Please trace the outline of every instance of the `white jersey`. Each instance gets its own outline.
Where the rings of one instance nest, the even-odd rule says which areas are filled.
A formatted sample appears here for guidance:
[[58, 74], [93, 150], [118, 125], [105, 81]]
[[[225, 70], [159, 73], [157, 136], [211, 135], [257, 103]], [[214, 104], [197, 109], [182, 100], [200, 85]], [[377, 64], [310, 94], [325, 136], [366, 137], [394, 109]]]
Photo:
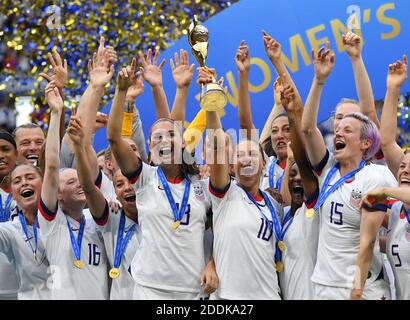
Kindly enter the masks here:
[[111, 200], [114, 201], [116, 200], [116, 196], [115, 189], [113, 183], [105, 174], [102, 170], [99, 170], [99, 173], [95, 182], [96, 186], [99, 188], [103, 195], [105, 199]]
[[[130, 179], [136, 192], [136, 199], [142, 236], [141, 245], [132, 263], [132, 275], [135, 281], [141, 286], [170, 291], [199, 293], [201, 289], [199, 279], [205, 267], [204, 246], [204, 236], [207, 213], [211, 208], [209, 196], [207, 192], [207, 180], [200, 180], [195, 176], [191, 176], [191, 186], [189, 198], [185, 214], [178, 229], [174, 230], [172, 228], [174, 217], [166, 195], [157, 173], [157, 168], [143, 163], [139, 170]], [[185, 180], [178, 183], [168, 182], [178, 209], [182, 200], [185, 187]]]
[[[5, 299], [17, 299], [17, 294], [19, 287], [17, 276], [15, 270], [12, 265], [4, 254], [0, 252], [0, 300]], [[3, 209], [6, 205], [7, 197], [10, 195], [0, 187], [0, 191], [1, 203]], [[17, 212], [16, 204], [13, 199], [10, 206], [10, 212]]]
[[101, 300], [108, 299], [107, 257], [103, 241], [96, 231], [96, 227], [95, 222], [91, 219], [85, 219], [85, 226], [81, 248], [81, 260], [84, 264], [84, 268], [80, 269], [76, 268], [73, 263], [76, 260], [72, 246], [67, 221], [68, 220], [76, 240], [77, 239], [80, 223], [72, 218], [65, 215], [59, 205], [55, 213], [49, 210], [40, 198], [39, 209], [39, 215], [40, 230], [46, 250], [46, 253], [51, 266], [53, 266], [53, 278], [52, 299], [79, 300]]
[[[282, 254], [284, 266], [283, 272], [279, 273], [280, 286], [282, 293], [283, 300], [314, 300], [313, 284], [311, 279], [316, 261], [318, 237], [319, 231], [319, 217], [317, 214], [310, 218], [306, 217], [307, 206], [304, 203], [295, 213], [292, 221], [288, 222], [282, 227], [286, 229], [290, 222], [291, 223], [286, 232], [283, 240], [286, 246], [286, 251]], [[287, 213], [291, 209], [288, 207], [283, 211]], [[309, 208], [313, 208], [315, 203], [309, 204]]]
[[[50, 300], [50, 291], [47, 284], [49, 263], [47, 259], [43, 244], [38, 231], [37, 256], [36, 260], [32, 250], [36, 248], [33, 233], [33, 227], [27, 224], [27, 230], [29, 238], [28, 242], [18, 217], [13, 221], [6, 222], [0, 224], [0, 250], [11, 265], [13, 270], [17, 276], [19, 286], [18, 291], [18, 299], [33, 299]], [[30, 247], [30, 243], [33, 248]]]
[[403, 204], [402, 202], [397, 202], [392, 206], [387, 233], [387, 242], [386, 249], [388, 258], [392, 267], [395, 279], [396, 295], [397, 300], [410, 300], [410, 227], [405, 216], [402, 220], [400, 216]]
[[[367, 163], [361, 171], [356, 174], [353, 181], [344, 183], [328, 197], [320, 209], [320, 228], [317, 261], [312, 278], [312, 282], [327, 286], [347, 288], [352, 288], [356, 266], [356, 260], [360, 245], [360, 224], [361, 220], [360, 209], [360, 203], [362, 196], [377, 188], [397, 186], [397, 182], [387, 167]], [[315, 168], [318, 177], [320, 189], [324, 188], [324, 180], [330, 170], [337, 161], [334, 156], [327, 154], [328, 160], [319, 168]], [[373, 256], [367, 283], [371, 283], [382, 276], [382, 267], [381, 254]], [[340, 171], [336, 171], [328, 186], [332, 186], [340, 177]], [[379, 247], [378, 240], [374, 247]]]
[[[275, 258], [276, 236], [269, 226], [272, 222], [271, 214], [266, 204], [261, 201], [259, 206], [266, 218], [262, 216], [258, 208], [250, 201], [245, 192], [236, 182], [231, 181], [228, 189], [223, 191], [214, 189], [210, 184], [209, 186], [212, 196], [214, 236], [214, 258], [219, 280], [219, 286], [215, 294], [220, 298], [233, 300], [254, 299], [280, 299], [280, 292], [275, 265]], [[279, 204], [268, 195], [275, 208], [279, 221], [283, 211]]]
[[[133, 300], [134, 283], [130, 271], [131, 263], [139, 247], [141, 240], [141, 231], [139, 225], [127, 217], [125, 215], [125, 222], [123, 239], [134, 224], [136, 228], [127, 245], [126, 250], [122, 258], [120, 266], [120, 276], [117, 278], [112, 280], [110, 295], [110, 300]], [[97, 225], [97, 229], [102, 235], [108, 258], [111, 268], [114, 266], [115, 253], [121, 216], [122, 212], [115, 213], [109, 209], [107, 203], [105, 215], [101, 221], [96, 221]]]
[[[276, 159], [276, 157], [272, 156], [270, 157], [269, 157], [264, 170], [264, 174], [262, 179], [261, 180], [260, 187], [263, 191], [269, 188], [269, 171], [271, 166], [274, 162]], [[274, 169], [274, 181], [275, 187], [279, 180], [283, 177], [284, 173], [284, 170], [277, 162]]]

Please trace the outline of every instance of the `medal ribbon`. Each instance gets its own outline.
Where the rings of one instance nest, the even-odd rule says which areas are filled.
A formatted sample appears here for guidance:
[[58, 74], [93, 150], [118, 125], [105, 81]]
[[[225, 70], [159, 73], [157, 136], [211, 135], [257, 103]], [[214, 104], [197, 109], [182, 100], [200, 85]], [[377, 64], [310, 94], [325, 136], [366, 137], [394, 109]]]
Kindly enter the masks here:
[[66, 218], [69, 231], [72, 248], [73, 249], [76, 260], [81, 260], [81, 251], [82, 247], [81, 246], [84, 233], [85, 225], [85, 219], [83, 215], [82, 214], [80, 225], [78, 236], [76, 240], [67, 216], [67, 215], [66, 214]]
[[28, 239], [30, 238], [28, 232], [26, 220], [24, 216], [21, 211], [19, 211], [18, 215], [24, 233], [26, 237], [26, 241], [27, 241], [34, 255], [35, 255], [37, 251], [38, 237], [37, 229], [38, 221], [37, 216], [35, 219], [33, 225], [33, 235], [35, 243], [35, 248], [33, 248], [33, 247], [30, 240]]
[[172, 194], [170, 187], [162, 170], [160, 167], [157, 167], [157, 172], [161, 183], [164, 189], [174, 217], [174, 221], [181, 221], [183, 218], [185, 213], [189, 198], [190, 192], [190, 187], [191, 183], [189, 179], [185, 179], [185, 187], [183, 196], [179, 212], [175, 201]]
[[276, 158], [271, 164], [269, 168], [269, 187], [271, 188], [275, 188], [280, 191], [282, 182], [284, 175], [285, 172], [284, 171], [276, 183], [276, 185], [275, 186], [274, 179], [274, 171], [278, 161]]
[[10, 217], [10, 209], [12, 198], [11, 194], [8, 194], [5, 205], [4, 209], [2, 205], [2, 199], [0, 194], [0, 222], [4, 222], [9, 221]]
[[282, 224], [282, 235], [281, 233], [282, 240], [282, 242], [285, 236], [285, 235], [293, 221], [293, 217], [294, 218], [291, 214], [291, 207], [286, 214]]
[[128, 231], [128, 232], [124, 238], [123, 237], [125, 226], [125, 214], [122, 210], [120, 221], [117, 238], [117, 240], [114, 258], [114, 268], [119, 268], [123, 256], [126, 250], [129, 241], [136, 229], [136, 225], [134, 224]]
[[316, 212], [320, 208], [329, 196], [331, 194], [341, 185], [348, 180], [355, 176], [358, 172], [362, 170], [366, 163], [363, 159], [357, 168], [342, 177], [328, 189], [327, 188], [330, 181], [339, 168], [339, 163], [337, 163], [331, 168], [326, 177], [324, 181], [323, 187], [319, 195], [319, 197], [317, 203], [315, 204], [314, 209]]
[[259, 205], [251, 194], [247, 191], [241, 187], [245, 192], [247, 195], [249, 199], [257, 208], [264, 219], [268, 221], [268, 224], [271, 229], [271, 230], [275, 232], [276, 238], [275, 262], [280, 261], [281, 261], [281, 252], [278, 247], [278, 241], [282, 241], [280, 224], [273, 205], [270, 200], [267, 194], [264, 192], [260, 190], [260, 192], [262, 195], [271, 214], [272, 220], [272, 221], [269, 220], [262, 211]]

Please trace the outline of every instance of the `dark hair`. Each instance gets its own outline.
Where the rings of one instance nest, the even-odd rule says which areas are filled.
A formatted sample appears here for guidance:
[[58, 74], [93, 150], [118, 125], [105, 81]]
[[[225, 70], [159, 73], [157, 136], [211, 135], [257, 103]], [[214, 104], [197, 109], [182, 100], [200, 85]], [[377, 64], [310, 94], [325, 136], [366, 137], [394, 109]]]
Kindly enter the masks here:
[[17, 149], [15, 140], [14, 139], [12, 135], [8, 132], [4, 130], [0, 130], [0, 139], [8, 142], [13, 145], [15, 149]]
[[104, 150], [101, 150], [96, 154], [97, 158], [101, 156], [105, 156], [106, 149], [102, 149]]
[[112, 159], [112, 155], [111, 148], [108, 146], [104, 151], [104, 160], [110, 160]]

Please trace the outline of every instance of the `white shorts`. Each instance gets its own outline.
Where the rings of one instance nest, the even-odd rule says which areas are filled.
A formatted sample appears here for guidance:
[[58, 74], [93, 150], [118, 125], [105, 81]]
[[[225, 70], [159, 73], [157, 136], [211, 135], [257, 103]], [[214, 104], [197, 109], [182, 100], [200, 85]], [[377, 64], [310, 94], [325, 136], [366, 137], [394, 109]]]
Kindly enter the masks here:
[[171, 291], [153, 288], [139, 285], [140, 284], [135, 283], [133, 295], [133, 300], [199, 300], [201, 296], [200, 297], [200, 293], [184, 292]]
[[[313, 283], [314, 288], [315, 300], [350, 300], [351, 289], [347, 288], [327, 286], [316, 283]], [[366, 283], [365, 288], [363, 294], [363, 299], [368, 300], [391, 300], [389, 286], [387, 282], [381, 279], [369, 284]]]

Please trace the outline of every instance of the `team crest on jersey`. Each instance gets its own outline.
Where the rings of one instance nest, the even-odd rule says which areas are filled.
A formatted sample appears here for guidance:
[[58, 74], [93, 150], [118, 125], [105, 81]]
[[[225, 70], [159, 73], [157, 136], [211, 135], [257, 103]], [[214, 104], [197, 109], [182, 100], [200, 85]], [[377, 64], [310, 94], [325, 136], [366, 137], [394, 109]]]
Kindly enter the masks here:
[[359, 190], [357, 190], [353, 189], [351, 193], [350, 202], [351, 205], [355, 207], [359, 207], [362, 197], [362, 192]]
[[193, 186], [195, 197], [200, 201], [204, 201], [205, 199], [204, 191], [202, 185], [198, 182], [199, 183], [195, 183]]

